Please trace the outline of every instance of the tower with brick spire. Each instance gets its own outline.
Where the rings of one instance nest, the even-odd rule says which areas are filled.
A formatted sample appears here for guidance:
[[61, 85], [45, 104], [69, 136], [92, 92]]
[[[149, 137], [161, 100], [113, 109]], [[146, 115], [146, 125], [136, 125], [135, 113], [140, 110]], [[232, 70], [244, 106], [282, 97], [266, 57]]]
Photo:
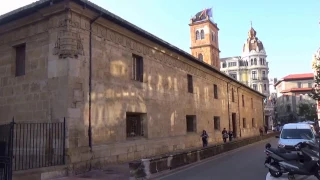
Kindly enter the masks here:
[[190, 25], [189, 23], [190, 29], [191, 45], [190, 50], [191, 48], [191, 54], [197, 58], [201, 61], [202, 61], [220, 70], [220, 64], [219, 55], [220, 51], [219, 48], [218, 33], [219, 29], [217, 26], [210, 17], [212, 16], [211, 9], [210, 7], [210, 9], [206, 9], [197, 13], [194, 17], [190, 19]]

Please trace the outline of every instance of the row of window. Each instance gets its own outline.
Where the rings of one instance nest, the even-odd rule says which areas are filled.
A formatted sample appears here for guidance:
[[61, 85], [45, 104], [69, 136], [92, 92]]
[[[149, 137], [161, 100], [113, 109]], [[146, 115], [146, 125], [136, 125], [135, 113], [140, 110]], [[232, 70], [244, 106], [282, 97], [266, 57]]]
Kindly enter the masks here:
[[[255, 90], [258, 90], [257, 84], [252, 84], [252, 88]], [[263, 84], [263, 90], [266, 91], [267, 91], [267, 84]]]
[[[199, 32], [199, 30], [196, 30], [196, 40], [200, 40], [205, 39], [205, 36], [204, 31], [202, 28]], [[214, 42], [216, 41], [216, 37], [214, 32], [212, 30], [211, 33], [211, 41]]]
[[[302, 82], [297, 82], [297, 87], [299, 88], [303, 88], [303, 86]], [[308, 88], [312, 88], [312, 83], [308, 83]]]
[[[127, 113], [126, 116], [126, 131], [127, 137], [140, 137], [145, 136], [145, 129], [144, 131], [145, 124], [144, 119], [146, 119], [147, 118], [142, 118], [147, 114], [139, 113]], [[197, 132], [197, 120], [196, 115], [186, 115], [186, 132]], [[218, 116], [214, 116], [213, 119], [213, 129], [217, 131], [219, 131], [222, 129], [220, 125], [220, 117]], [[242, 119], [243, 127], [243, 128], [247, 128], [249, 127], [245, 117]], [[254, 118], [252, 118], [251, 125], [251, 127], [258, 127]]]
[[[228, 62], [228, 67], [227, 64], [226, 62], [223, 62], [222, 66], [223, 68], [230, 67], [232, 67], [237, 66], [237, 62]], [[239, 66], [248, 66], [249, 62], [248, 64], [248, 61], [243, 60], [239, 60]], [[264, 58], [260, 58], [260, 62], [259, 66], [260, 65], [266, 65], [266, 60]], [[255, 58], [253, 59], [251, 59], [251, 65], [257, 65], [257, 59]]]

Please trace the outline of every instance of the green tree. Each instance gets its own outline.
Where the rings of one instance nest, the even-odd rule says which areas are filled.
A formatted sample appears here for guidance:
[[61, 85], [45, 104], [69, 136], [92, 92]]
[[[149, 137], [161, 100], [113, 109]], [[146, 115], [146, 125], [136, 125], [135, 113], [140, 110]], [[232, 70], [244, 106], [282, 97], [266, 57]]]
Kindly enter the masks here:
[[299, 116], [303, 116], [308, 120], [312, 120], [317, 119], [317, 112], [316, 105], [314, 104], [303, 103], [299, 105], [299, 110], [298, 114]]
[[314, 80], [314, 85], [310, 94], [308, 95], [312, 98], [317, 101], [320, 100], [320, 66], [318, 65], [316, 65], [314, 66], [316, 73]]

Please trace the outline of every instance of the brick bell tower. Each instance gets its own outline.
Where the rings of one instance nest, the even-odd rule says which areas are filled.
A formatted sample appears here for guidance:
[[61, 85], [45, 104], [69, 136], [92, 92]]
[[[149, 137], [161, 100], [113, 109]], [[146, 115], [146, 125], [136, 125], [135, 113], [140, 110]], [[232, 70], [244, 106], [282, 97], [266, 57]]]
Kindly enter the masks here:
[[191, 54], [197, 58], [201, 61], [202, 61], [220, 70], [220, 66], [219, 53], [220, 53], [218, 39], [218, 33], [219, 29], [217, 26], [210, 17], [212, 17], [212, 12], [211, 7], [210, 9], [206, 9], [197, 13], [194, 17], [190, 19], [190, 25], [189, 23], [190, 29], [191, 45], [190, 50], [191, 48]]

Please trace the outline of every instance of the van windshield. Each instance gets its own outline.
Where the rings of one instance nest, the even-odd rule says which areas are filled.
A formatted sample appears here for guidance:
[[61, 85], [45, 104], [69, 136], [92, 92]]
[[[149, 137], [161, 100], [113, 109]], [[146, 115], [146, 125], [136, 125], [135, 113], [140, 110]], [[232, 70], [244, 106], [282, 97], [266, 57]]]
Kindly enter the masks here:
[[283, 129], [281, 133], [281, 138], [284, 139], [306, 139], [310, 140], [314, 137], [313, 134], [310, 129]]

